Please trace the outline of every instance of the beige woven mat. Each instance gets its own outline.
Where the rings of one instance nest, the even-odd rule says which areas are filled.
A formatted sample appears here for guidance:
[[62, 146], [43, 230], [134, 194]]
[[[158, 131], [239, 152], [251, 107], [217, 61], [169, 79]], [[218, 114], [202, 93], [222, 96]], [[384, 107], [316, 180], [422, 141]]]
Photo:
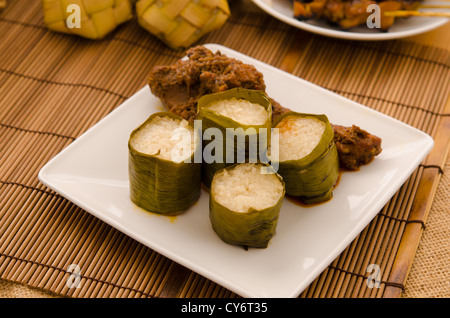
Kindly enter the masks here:
[[405, 297], [429, 297], [450, 298], [450, 193], [450, 157], [447, 161], [445, 171], [436, 193], [436, 196], [431, 209], [422, 238], [419, 244], [405, 287], [405, 291], [402, 296]]
[[[47, 297], [40, 290], [51, 291], [63, 296], [84, 297], [239, 297], [237, 295], [149, 249], [97, 219], [41, 184], [36, 175], [44, 164], [144, 85], [151, 66], [175, 62], [182, 54], [171, 50], [143, 30], [133, 21], [120, 28], [103, 41], [93, 42], [50, 32], [44, 27], [39, 1], [16, 0], [8, 3], [8, 7], [0, 15], [0, 131], [1, 162], [0, 179], [0, 290], [2, 297]], [[218, 43], [284, 70], [409, 124], [433, 136], [437, 146], [374, 219], [350, 245], [300, 296], [305, 297], [398, 297], [404, 291], [404, 296], [417, 297], [422, 288], [413, 287], [415, 276], [424, 285], [424, 274], [432, 271], [418, 269], [419, 260], [412, 267], [408, 283], [406, 279], [425, 225], [424, 236], [431, 231], [434, 213], [431, 207], [438, 206], [440, 196], [435, 194], [440, 179], [448, 178], [449, 173], [441, 174], [448, 147], [449, 121], [450, 53], [448, 47], [404, 41], [364, 43], [325, 38], [295, 29], [267, 15], [247, 1], [233, 1], [231, 19], [219, 30], [205, 36], [201, 43]], [[436, 266], [436, 278], [441, 275], [441, 290], [433, 290], [433, 296], [448, 295], [448, 273], [445, 266], [449, 254], [439, 254], [446, 234], [435, 230], [436, 237], [430, 238], [434, 245], [419, 245], [419, 254], [439, 255], [443, 260], [428, 259], [422, 266]], [[367, 264], [380, 264], [383, 273], [381, 288], [368, 290], [365, 285]], [[68, 289], [65, 283], [70, 275], [65, 269], [74, 262], [84, 269], [81, 289]], [[440, 191], [448, 194], [447, 182], [441, 182]], [[30, 289], [25, 284], [41, 290]]]

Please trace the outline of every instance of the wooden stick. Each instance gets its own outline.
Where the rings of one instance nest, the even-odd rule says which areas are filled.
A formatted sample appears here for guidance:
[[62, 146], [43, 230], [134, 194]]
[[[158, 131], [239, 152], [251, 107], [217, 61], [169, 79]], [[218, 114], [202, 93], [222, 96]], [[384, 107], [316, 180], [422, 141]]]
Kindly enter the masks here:
[[434, 12], [429, 11], [427, 12], [423, 12], [411, 10], [399, 10], [397, 11], [388, 11], [384, 12], [385, 17], [386, 16], [395, 17], [408, 17], [412, 16], [431, 17], [450, 17], [450, 12], [438, 12], [434, 11]]
[[440, 5], [428, 4], [430, 5], [426, 4], [419, 5], [418, 9], [422, 8], [425, 8], [430, 9], [428, 8], [437, 9], [450, 9], [450, 5]]
[[5, 8], [7, 4], [7, 0], [0, 0], [0, 9], [1, 9]]

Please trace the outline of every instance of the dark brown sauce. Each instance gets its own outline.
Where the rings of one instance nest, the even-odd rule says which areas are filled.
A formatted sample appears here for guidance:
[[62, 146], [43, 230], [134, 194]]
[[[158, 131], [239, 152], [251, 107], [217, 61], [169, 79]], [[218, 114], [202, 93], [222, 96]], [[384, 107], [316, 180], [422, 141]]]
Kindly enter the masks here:
[[286, 195], [285, 198], [292, 203], [296, 205], [304, 208], [308, 208], [321, 205], [328, 202], [332, 199], [332, 197], [328, 200], [316, 203], [308, 204], [304, 203], [301, 199], [302, 198]]
[[341, 180], [343, 171], [341, 167], [339, 170], [339, 172], [338, 177], [334, 185], [333, 186], [333, 190], [336, 189], [339, 184]]
[[203, 184], [205, 183], [201, 183], [201, 189], [207, 192], [208, 194], [210, 191], [210, 189], [205, 185]]

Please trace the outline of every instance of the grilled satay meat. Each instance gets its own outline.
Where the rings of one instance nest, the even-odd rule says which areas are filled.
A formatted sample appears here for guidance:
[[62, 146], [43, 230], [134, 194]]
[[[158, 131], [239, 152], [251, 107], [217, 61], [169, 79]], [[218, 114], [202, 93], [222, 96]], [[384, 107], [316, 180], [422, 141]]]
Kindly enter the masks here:
[[372, 13], [371, 11], [367, 12], [368, 5], [378, 4], [380, 8], [380, 30], [387, 30], [392, 26], [395, 21], [394, 17], [384, 16], [383, 12], [403, 9], [410, 10], [415, 8], [419, 5], [419, 1], [405, 0], [407, 1], [395, 0], [294, 0], [293, 5], [294, 13], [294, 17], [299, 20], [318, 19], [322, 18], [332, 24], [337, 25], [344, 29], [348, 29], [356, 26], [365, 24], [368, 18]]
[[294, 0], [293, 2], [294, 18], [301, 20], [306, 20], [316, 18], [320, 18], [322, 15], [326, 4], [328, 0]]
[[378, 137], [369, 133], [366, 131], [355, 125], [348, 127], [337, 125], [332, 125], [334, 132], [334, 139], [338, 152], [339, 161], [341, 167], [351, 170], [356, 170], [361, 166], [369, 163], [382, 151], [381, 144], [382, 140]]
[[[153, 94], [159, 97], [165, 107], [170, 111], [189, 121], [193, 121], [197, 114], [197, 102], [200, 97], [206, 94], [219, 92], [238, 87], [265, 91], [266, 88], [262, 74], [253, 66], [229, 57], [218, 52], [214, 53], [200, 45], [189, 49], [186, 53], [189, 59], [176, 61], [173, 65], [155, 66], [150, 72], [148, 83]], [[341, 166], [345, 168], [353, 170], [368, 162], [381, 151], [381, 139], [366, 132], [356, 127], [344, 127], [334, 125], [335, 138]], [[272, 106], [272, 119], [274, 120], [280, 115], [290, 110], [271, 98]]]

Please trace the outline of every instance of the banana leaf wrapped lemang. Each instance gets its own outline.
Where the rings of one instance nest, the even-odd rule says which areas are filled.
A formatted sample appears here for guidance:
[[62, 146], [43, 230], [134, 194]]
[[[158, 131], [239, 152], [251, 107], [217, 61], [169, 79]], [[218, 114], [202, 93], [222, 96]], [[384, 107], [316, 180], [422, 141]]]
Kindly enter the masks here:
[[177, 215], [187, 210], [199, 199], [201, 191], [201, 160], [195, 160], [196, 152], [201, 150], [201, 144], [198, 134], [188, 122], [174, 114], [167, 112], [159, 112], [152, 115], [141, 125], [131, 133], [128, 144], [129, 154], [129, 176], [131, 201], [140, 207], [148, 211], [166, 215]]
[[286, 186], [286, 194], [290, 196], [296, 197], [305, 204], [313, 204], [323, 202], [331, 199], [333, 189], [339, 176], [339, 163], [337, 150], [334, 141], [334, 131], [326, 115], [306, 114], [291, 111], [279, 116], [273, 123], [273, 127], [278, 128], [279, 138], [278, 159], [271, 153], [272, 162], [278, 161], [278, 173], [282, 176]]
[[229, 166], [217, 172], [214, 177], [210, 188], [209, 215], [212, 228], [221, 240], [229, 244], [247, 247], [266, 248], [275, 234], [280, 211], [285, 194], [283, 178], [274, 171], [270, 174], [261, 173], [261, 169], [272, 169], [267, 163], [245, 163]]
[[238, 88], [234, 88], [226, 91], [204, 95], [198, 100], [196, 120], [201, 120], [203, 147], [202, 182], [208, 189], [216, 171], [237, 163], [265, 161], [270, 135], [272, 116], [272, 106], [270, 100], [263, 91]]
[[136, 4], [136, 10], [138, 18], [138, 22], [141, 26], [164, 42], [173, 49], [183, 49], [189, 47], [207, 33], [216, 29], [223, 25], [230, 15], [230, 10], [227, 0], [139, 0]]
[[44, 22], [48, 29], [57, 32], [77, 35], [85, 38], [94, 39], [101, 39], [114, 30], [119, 25], [131, 19], [133, 15], [133, 0], [42, 0], [44, 15]]

